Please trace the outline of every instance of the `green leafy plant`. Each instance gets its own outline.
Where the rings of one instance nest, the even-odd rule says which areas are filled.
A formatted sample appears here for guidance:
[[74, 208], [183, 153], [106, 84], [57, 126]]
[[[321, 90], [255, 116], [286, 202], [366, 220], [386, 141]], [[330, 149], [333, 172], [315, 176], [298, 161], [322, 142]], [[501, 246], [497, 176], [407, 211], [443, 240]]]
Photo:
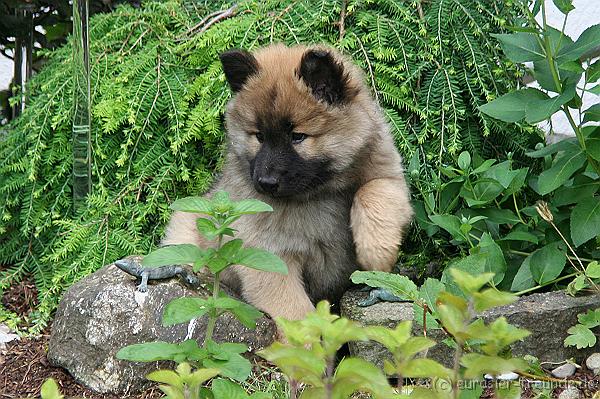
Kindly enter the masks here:
[[[414, 2], [405, 0], [289, 2], [276, 0], [239, 2], [228, 18], [204, 19], [207, 15], [230, 8], [215, 2], [144, 1], [139, 8], [123, 6], [108, 14], [95, 15], [90, 22], [90, 39], [93, 157], [93, 189], [81, 214], [73, 214], [71, 186], [71, 43], [47, 54], [48, 62], [32, 80], [28, 89], [31, 98], [23, 115], [6, 126], [0, 137], [0, 263], [8, 267], [0, 272], [0, 291], [30, 275], [39, 291], [37, 309], [32, 315], [1, 314], [15, 320], [20, 316], [33, 334], [43, 329], [64, 288], [110, 261], [134, 253], [148, 253], [162, 235], [172, 199], [206, 192], [221, 164], [223, 147], [222, 114], [230, 94], [218, 61], [218, 54], [235, 47], [251, 50], [270, 43], [328, 43], [341, 50], [361, 66], [392, 127], [397, 145], [407, 160], [419, 159], [417, 173], [426, 176], [441, 163], [450, 163], [459, 152], [466, 149], [474, 157], [503, 159], [510, 150], [519, 156], [538, 133], [534, 128], [500, 122], [479, 111], [477, 107], [513, 88], [522, 71], [507, 62], [488, 32], [503, 33], [522, 13], [517, 7], [502, 0], [439, 0]], [[438, 256], [442, 241], [410, 233], [414, 240], [407, 246], [428, 259], [414, 258], [421, 265]]]
[[[247, 345], [232, 343], [217, 343], [211, 339], [218, 317], [227, 312], [233, 314], [241, 323], [250, 328], [254, 328], [256, 319], [263, 314], [250, 305], [230, 297], [220, 289], [220, 274], [231, 265], [239, 265], [265, 271], [287, 274], [287, 267], [280, 258], [262, 249], [244, 247], [241, 239], [231, 239], [225, 242], [225, 237], [234, 237], [235, 230], [230, 225], [244, 215], [273, 211], [269, 205], [257, 200], [231, 201], [228, 193], [219, 191], [210, 199], [199, 197], [188, 197], [176, 201], [170, 206], [174, 210], [206, 215], [197, 219], [197, 228], [208, 240], [216, 242], [214, 248], [201, 248], [192, 244], [184, 244], [168, 246], [153, 251], [142, 260], [144, 267], [155, 267], [173, 264], [191, 264], [196, 273], [205, 267], [214, 276], [212, 296], [206, 299], [198, 297], [184, 297], [175, 299], [165, 306], [162, 322], [164, 326], [185, 323], [206, 315], [208, 320], [203, 343], [199, 345], [196, 340], [190, 339], [180, 343], [152, 342], [131, 345], [121, 349], [116, 356], [121, 359], [142, 362], [161, 360], [172, 360], [181, 364], [176, 372], [168, 371], [153, 373], [148, 378], [161, 382], [168, 382], [172, 388], [162, 390], [172, 397], [177, 397], [185, 385], [187, 390], [199, 391], [201, 384], [218, 374], [242, 382], [250, 375], [251, 363], [240, 354], [247, 351]], [[226, 391], [239, 392], [241, 388], [231, 388], [229, 382], [216, 380], [212, 383], [214, 399], [228, 397]], [[191, 366], [201, 369], [192, 373]], [[174, 388], [172, 381], [180, 381]]]
[[61, 393], [55, 380], [51, 378], [43, 383], [41, 387], [41, 399], [62, 399], [65, 397]]
[[[482, 377], [484, 373], [497, 375], [511, 371], [523, 372], [530, 367], [525, 360], [505, 355], [507, 346], [527, 336], [528, 332], [510, 325], [505, 318], [500, 318], [486, 325], [476, 314], [492, 307], [513, 302], [517, 296], [500, 292], [493, 288], [481, 289], [493, 279], [492, 272], [476, 276], [453, 268], [450, 272], [460, 295], [441, 290], [430, 299], [436, 306], [432, 313], [441, 327], [455, 343], [456, 349], [453, 368], [448, 368], [422, 355], [436, 343], [427, 337], [411, 335], [412, 323], [408, 321], [400, 323], [394, 328], [379, 326], [361, 326], [345, 318], [330, 314], [328, 302], [319, 303], [315, 312], [298, 321], [277, 320], [287, 339], [287, 343], [276, 343], [259, 353], [281, 369], [289, 377], [292, 388], [304, 383], [305, 389], [301, 392], [292, 389], [292, 399], [299, 398], [339, 399], [346, 398], [356, 392], [370, 392], [374, 398], [410, 397], [421, 398], [430, 397], [455, 398], [468, 393], [480, 395], [482, 391]], [[426, 289], [419, 290], [407, 277], [378, 272], [354, 272], [353, 281], [388, 289], [394, 294], [413, 301], [421, 307], [428, 302], [423, 296]], [[342, 345], [349, 341], [375, 340], [390, 350], [391, 358], [385, 361], [383, 371], [364, 360], [351, 357], [344, 358], [336, 366], [335, 355]], [[418, 385], [403, 386], [403, 380], [407, 377], [432, 380], [428, 389]], [[396, 377], [398, 382], [396, 390], [389, 386], [386, 376]], [[497, 388], [501, 391], [509, 389], [517, 394], [521, 391], [518, 385]], [[466, 380], [472, 384], [458, 384]]]
[[568, 329], [569, 336], [564, 341], [564, 346], [575, 346], [579, 349], [590, 347], [592, 347], [597, 343], [597, 338], [592, 329], [596, 327], [600, 326], [600, 309], [590, 310], [586, 313], [578, 314], [578, 324]]
[[[599, 120], [597, 104], [582, 111], [581, 94], [586, 91], [598, 91], [600, 62], [589, 62], [589, 51], [600, 39], [600, 25], [591, 26], [575, 41], [564, 33], [568, 13], [573, 8], [570, 1], [564, 2], [565, 22], [561, 30], [547, 25], [545, 14], [545, 1], [535, 1], [532, 12], [529, 7], [530, 2], [522, 0], [521, 5], [525, 18], [509, 28], [516, 32], [508, 34], [493, 34], [510, 60], [515, 63], [533, 62], [533, 70], [521, 65], [536, 78], [540, 88], [522, 88], [501, 96], [478, 108], [481, 112], [508, 123], [535, 123], [550, 119], [557, 111], [566, 114], [576, 137], [549, 145], [539, 144], [524, 154], [531, 159], [528, 167], [519, 167], [522, 162], [509, 153], [506, 161], [482, 158], [464, 151], [451, 164], [442, 164], [428, 174], [410, 173], [413, 185], [421, 193], [415, 207], [419, 226], [435, 241], [452, 238], [447, 244], [437, 245], [450, 257], [449, 266], [474, 271], [495, 273], [494, 283], [502, 288], [523, 293], [559, 284], [564, 287], [569, 281], [568, 290], [572, 293], [588, 288], [598, 289], [595, 273], [589, 273], [588, 269], [598, 257], [600, 241], [600, 167], [600, 127], [589, 124]], [[581, 118], [577, 124], [569, 112], [573, 109], [580, 110]], [[534, 18], [541, 10], [543, 22], [539, 23]], [[419, 169], [414, 160], [408, 168]], [[583, 87], [576, 86], [584, 79]]]

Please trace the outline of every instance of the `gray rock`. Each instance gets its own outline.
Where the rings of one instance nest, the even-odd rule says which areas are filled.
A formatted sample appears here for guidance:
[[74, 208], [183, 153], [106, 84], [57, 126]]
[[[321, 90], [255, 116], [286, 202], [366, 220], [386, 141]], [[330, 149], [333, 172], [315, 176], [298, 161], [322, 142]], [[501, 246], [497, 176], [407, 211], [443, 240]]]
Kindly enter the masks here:
[[[188, 333], [188, 325], [161, 326], [163, 308], [173, 299], [186, 296], [209, 296], [208, 291], [202, 287], [197, 290], [185, 287], [176, 279], [150, 282], [147, 293], [137, 292], [135, 279], [113, 265], [108, 265], [79, 281], [66, 292], [59, 305], [53, 325], [48, 351], [48, 358], [51, 364], [65, 368], [79, 382], [97, 392], [123, 394], [135, 392], [147, 387], [149, 383], [144, 376], [162, 366], [172, 366], [166, 362], [139, 363], [117, 360], [115, 355], [119, 349], [132, 344], [155, 341], [182, 342]], [[263, 348], [273, 342], [276, 332], [274, 321], [265, 316], [258, 320], [256, 330], [247, 329], [231, 315], [225, 314], [218, 319], [212, 339], [219, 342], [242, 342], [248, 345], [251, 351]], [[202, 339], [206, 328], [207, 316], [197, 320], [192, 338]], [[201, 276], [205, 283], [208, 279]]]
[[592, 353], [586, 360], [586, 366], [596, 374], [599, 374], [600, 368], [600, 353]]
[[552, 370], [551, 373], [554, 377], [563, 379], [571, 376], [574, 375], [577, 369], [575, 365], [572, 363], [566, 363]]
[[558, 399], [577, 399], [581, 397], [581, 393], [580, 393], [579, 389], [573, 386], [569, 386], [563, 390], [558, 396]]
[[[501, 316], [505, 316], [510, 324], [529, 330], [532, 334], [522, 341], [515, 343], [512, 347], [512, 353], [518, 356], [529, 354], [537, 357], [543, 362], [552, 362], [572, 358], [581, 360], [586, 356], [600, 349], [600, 344], [596, 344], [594, 348], [578, 349], [571, 347], [565, 347], [563, 342], [567, 335], [567, 330], [577, 323], [577, 314], [600, 307], [600, 295], [571, 297], [563, 291], [535, 294], [523, 297], [513, 304], [492, 309], [482, 314], [483, 319], [488, 322]], [[401, 321], [414, 319], [413, 303], [395, 303], [383, 302], [367, 307], [360, 307], [357, 303], [368, 296], [368, 292], [362, 292], [358, 289], [352, 289], [345, 294], [341, 302], [341, 315], [366, 325], [380, 325], [392, 327]], [[389, 355], [381, 345], [371, 342], [358, 342], [350, 345], [350, 353], [381, 365]], [[429, 349], [428, 357], [439, 361], [447, 366], [452, 364], [453, 349], [441, 342], [446, 337], [442, 330], [427, 330], [428, 336], [437, 341], [437, 345]], [[412, 332], [416, 335], [423, 335], [422, 328], [415, 321]]]

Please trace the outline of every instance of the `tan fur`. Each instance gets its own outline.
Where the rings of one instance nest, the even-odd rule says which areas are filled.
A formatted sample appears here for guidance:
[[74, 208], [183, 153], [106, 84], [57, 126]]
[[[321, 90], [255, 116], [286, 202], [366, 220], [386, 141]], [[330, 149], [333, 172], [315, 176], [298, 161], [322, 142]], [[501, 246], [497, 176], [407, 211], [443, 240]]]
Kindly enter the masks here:
[[[350, 102], [341, 106], [332, 106], [316, 100], [309, 89], [296, 73], [307, 47], [299, 46], [289, 48], [282, 45], [273, 45], [257, 51], [254, 55], [260, 67], [259, 73], [250, 77], [242, 89], [232, 98], [227, 107], [228, 150], [222, 176], [214, 190], [227, 190], [234, 199], [257, 198], [272, 205], [274, 213], [244, 216], [233, 226], [246, 246], [264, 248], [280, 256], [289, 267], [288, 276], [255, 271], [238, 265], [222, 273], [225, 283], [240, 291], [245, 299], [270, 315], [295, 319], [301, 318], [313, 308], [313, 302], [323, 299], [337, 300], [349, 283], [349, 276], [358, 262], [363, 269], [389, 271], [395, 263], [402, 236], [412, 217], [408, 191], [403, 174], [402, 163], [380, 108], [371, 95], [358, 68], [334, 50], [328, 49], [344, 67], [355, 95]], [[261, 194], [255, 190], [250, 177], [247, 161], [255, 156], [260, 147], [255, 135], [257, 131], [257, 111], [268, 107], [291, 118], [296, 130], [309, 136], [295, 149], [302, 158], [326, 157], [332, 160], [330, 167], [336, 175], [333, 179], [301, 197], [290, 199], [279, 199]], [[175, 212], [168, 226], [163, 244], [191, 243], [203, 246], [214, 246], [198, 234], [195, 225], [197, 215]]]

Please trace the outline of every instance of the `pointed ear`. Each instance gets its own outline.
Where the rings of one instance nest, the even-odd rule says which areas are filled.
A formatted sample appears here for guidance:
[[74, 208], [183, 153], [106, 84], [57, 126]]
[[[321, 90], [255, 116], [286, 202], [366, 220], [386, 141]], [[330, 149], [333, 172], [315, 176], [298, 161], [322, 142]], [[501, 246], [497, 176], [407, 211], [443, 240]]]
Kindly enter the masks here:
[[332, 54], [329, 51], [312, 49], [305, 52], [302, 58], [298, 73], [311, 90], [315, 98], [326, 102], [331, 105], [338, 104], [342, 104], [351, 99], [355, 94], [354, 90], [350, 90], [348, 74], [345, 73], [343, 65], [335, 60]]
[[250, 76], [258, 72], [258, 63], [255, 57], [250, 52], [243, 50], [230, 50], [220, 55], [220, 58], [226, 78], [231, 88], [235, 92], [239, 92]]

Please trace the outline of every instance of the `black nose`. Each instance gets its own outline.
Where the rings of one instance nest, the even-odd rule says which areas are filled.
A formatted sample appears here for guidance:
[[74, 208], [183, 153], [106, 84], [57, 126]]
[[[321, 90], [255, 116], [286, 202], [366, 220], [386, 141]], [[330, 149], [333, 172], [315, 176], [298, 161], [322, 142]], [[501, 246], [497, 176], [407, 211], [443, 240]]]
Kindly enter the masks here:
[[263, 176], [258, 178], [258, 182], [261, 188], [267, 192], [272, 193], [276, 192], [278, 188], [278, 178], [277, 178], [273, 176]]

